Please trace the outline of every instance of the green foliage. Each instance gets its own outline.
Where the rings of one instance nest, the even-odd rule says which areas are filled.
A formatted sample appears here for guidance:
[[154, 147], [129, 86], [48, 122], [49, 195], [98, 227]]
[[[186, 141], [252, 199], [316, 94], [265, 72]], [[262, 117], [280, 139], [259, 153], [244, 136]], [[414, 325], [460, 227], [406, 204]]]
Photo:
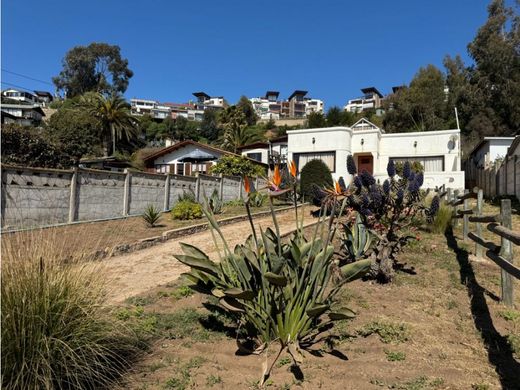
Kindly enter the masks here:
[[189, 191], [183, 191], [183, 193], [182, 194], [178, 196], [178, 202], [182, 202], [184, 201], [194, 203], [198, 203], [196, 199], [196, 195], [195, 194], [192, 190], [187, 190]]
[[252, 126], [256, 125], [258, 118], [251, 102], [246, 96], [241, 96], [237, 104], [236, 105], [237, 109], [239, 109], [244, 114], [246, 122], [248, 126]]
[[253, 177], [258, 176], [265, 175], [265, 168], [258, 164], [256, 164], [250, 160], [242, 156], [225, 155], [220, 157], [218, 161], [211, 169], [211, 174], [221, 174], [229, 176], [244, 176]]
[[189, 201], [180, 201], [176, 203], [171, 212], [173, 219], [186, 220], [198, 219], [202, 217], [202, 208], [200, 204]]
[[355, 221], [350, 224], [344, 223], [342, 224], [343, 228], [341, 239], [341, 247], [343, 252], [346, 256], [346, 262], [349, 263], [360, 259], [366, 257], [372, 243], [372, 233], [368, 230], [363, 221], [360, 214], [356, 213]]
[[377, 334], [380, 338], [383, 343], [401, 343], [410, 340], [410, 331], [408, 325], [401, 323], [395, 323], [382, 320], [379, 320], [368, 323], [356, 332], [363, 337], [367, 337], [373, 334]]
[[[1, 344], [2, 388], [17, 389], [86, 388], [104, 388], [114, 384], [115, 379], [129, 367], [138, 352], [141, 343], [136, 334], [114, 318], [105, 305], [106, 292], [99, 271], [83, 265], [63, 263], [62, 259], [56, 260], [43, 249], [17, 248], [6, 255], [3, 248], [1, 276]], [[42, 248], [47, 248], [49, 244], [39, 242]]]
[[403, 352], [395, 352], [386, 350], [383, 352], [385, 352], [387, 360], [392, 362], [397, 361], [404, 361], [406, 358], [406, 354]]
[[[264, 351], [272, 342], [280, 345], [280, 352], [269, 367], [265, 368], [262, 383], [267, 379], [271, 370], [282, 351], [287, 350], [296, 364], [302, 360], [301, 348], [313, 343], [322, 332], [324, 323], [354, 317], [354, 312], [346, 307], [338, 307], [337, 293], [341, 290], [342, 285], [363, 275], [372, 263], [368, 259], [341, 267], [342, 282], [333, 286], [331, 281], [334, 247], [329, 243], [334, 231], [329, 230], [327, 239], [322, 239], [316, 235], [319, 227], [329, 226], [325, 219], [321, 219], [312, 238], [308, 240], [299, 228], [289, 241], [285, 241], [280, 234], [274, 212], [273, 220], [277, 233], [270, 229], [260, 231], [259, 237], [250, 218], [253, 234], [242, 244], [230, 249], [210, 210], [204, 210], [212, 228], [223, 243], [224, 253], [219, 253], [220, 261], [214, 261], [198, 248], [185, 243], [181, 244], [184, 254], [174, 256], [181, 262], [191, 267], [191, 271], [184, 276], [194, 284], [196, 289], [219, 298], [220, 305], [226, 310], [236, 316], [240, 324], [242, 338], [254, 343], [258, 351]], [[241, 351], [248, 351], [247, 343], [239, 343]]]
[[200, 135], [207, 140], [211, 142], [215, 141], [219, 138], [221, 131], [218, 120], [218, 114], [216, 110], [212, 109], [205, 109], [200, 127]]
[[327, 122], [324, 115], [322, 113], [316, 112], [312, 112], [307, 118], [307, 126], [310, 128], [322, 128], [327, 126]]
[[219, 214], [223, 212], [223, 202], [220, 198], [219, 195], [219, 191], [215, 188], [211, 195], [207, 201], [208, 206], [212, 213], [215, 214]]
[[70, 156], [64, 153], [62, 146], [51, 141], [34, 128], [24, 127], [14, 124], [3, 124], [1, 130], [1, 159], [2, 163], [24, 166], [54, 168], [64, 168], [68, 169], [73, 163]]
[[113, 94], [107, 97], [99, 93], [89, 93], [80, 97], [78, 107], [93, 117], [97, 119], [100, 124], [100, 133], [104, 146], [104, 155], [108, 156], [110, 145], [110, 141], [112, 141], [112, 154], [116, 153], [116, 140], [120, 140], [123, 138], [130, 141], [137, 137], [137, 121], [130, 113], [130, 106], [122, 96]]
[[[421, 162], [419, 161], [411, 161], [410, 164], [410, 168], [413, 172], [418, 173], [424, 173], [424, 168]], [[403, 175], [403, 170], [404, 164], [402, 161], [398, 161], [396, 162], [395, 163], [395, 170], [398, 175], [402, 177]]]
[[268, 195], [255, 191], [256, 192], [252, 192], [249, 196], [249, 202], [252, 207], [262, 207], [265, 203], [268, 198]]
[[258, 136], [248, 129], [248, 119], [242, 110], [236, 106], [231, 106], [220, 112], [219, 118], [220, 126], [224, 131], [224, 133], [220, 143], [223, 148], [236, 153], [238, 149], [238, 147], [256, 141]]
[[438, 212], [434, 219], [432, 225], [431, 223], [432, 232], [439, 234], [444, 234], [450, 225], [451, 227], [453, 211], [452, 207], [448, 205], [444, 202], [441, 202]]
[[142, 215], [142, 219], [144, 220], [147, 225], [147, 226], [152, 228], [155, 227], [161, 216], [161, 212], [154, 205], [150, 204], [146, 208]]
[[319, 199], [316, 192], [316, 187], [325, 188], [333, 188], [333, 179], [330, 170], [324, 162], [320, 160], [310, 160], [301, 170], [301, 180], [300, 184], [301, 194], [308, 200], [318, 201]]
[[511, 334], [507, 336], [507, 340], [510, 347], [514, 355], [518, 358], [520, 358], [520, 335], [518, 334]]
[[121, 57], [119, 46], [93, 42], [87, 46], [76, 46], [69, 50], [63, 60], [63, 68], [58, 76], [54, 77], [53, 81], [57, 89], [65, 91], [67, 98], [81, 95], [87, 92], [97, 92], [105, 94], [124, 93], [128, 87], [129, 79], [133, 76], [133, 72], [128, 68], [128, 60]]

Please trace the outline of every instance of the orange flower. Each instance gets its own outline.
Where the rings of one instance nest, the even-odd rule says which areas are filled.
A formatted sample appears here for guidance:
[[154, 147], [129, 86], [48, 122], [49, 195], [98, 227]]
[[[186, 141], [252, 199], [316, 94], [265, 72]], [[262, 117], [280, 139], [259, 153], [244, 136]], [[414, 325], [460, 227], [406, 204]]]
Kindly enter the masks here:
[[338, 181], [335, 181], [335, 190], [337, 194], [338, 194], [342, 193], [342, 190], [340, 185]]
[[244, 178], [244, 188], [247, 194], [249, 194], [251, 189], [249, 178], [246, 175]]
[[289, 163], [289, 171], [291, 175], [295, 178], [296, 178], [297, 174], [297, 170], [296, 165], [292, 159]]
[[272, 177], [269, 181], [269, 185], [273, 191], [278, 191], [280, 190], [280, 186], [282, 182], [282, 177], [280, 173], [280, 170], [278, 165], [276, 165], [274, 169], [274, 172]]
[[334, 187], [330, 189], [324, 188], [323, 190], [327, 195], [332, 197], [336, 197], [344, 195], [341, 186], [340, 186], [338, 181], [336, 181], [335, 180]]

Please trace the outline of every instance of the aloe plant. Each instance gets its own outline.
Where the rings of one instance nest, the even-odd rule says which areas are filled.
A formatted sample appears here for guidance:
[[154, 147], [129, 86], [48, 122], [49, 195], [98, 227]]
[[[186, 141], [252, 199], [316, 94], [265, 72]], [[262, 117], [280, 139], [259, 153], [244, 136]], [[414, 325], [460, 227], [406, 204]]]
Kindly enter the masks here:
[[357, 212], [355, 220], [350, 226], [347, 222], [342, 224], [343, 228], [341, 240], [341, 247], [348, 263], [358, 260], [367, 256], [371, 246], [373, 238], [372, 234], [367, 227], [360, 214]]
[[220, 199], [218, 190], [214, 188], [214, 190], [208, 200], [207, 199], [208, 206], [213, 214], [219, 214], [223, 212], [223, 201]]
[[157, 223], [160, 218], [161, 214], [159, 210], [154, 205], [150, 204], [146, 208], [142, 215], [142, 219], [144, 220], [148, 227], [149, 227], [153, 228]]
[[[259, 354], [265, 352], [275, 344], [279, 350], [271, 364], [267, 364], [267, 356], [261, 383], [267, 379], [273, 366], [282, 352], [287, 349], [296, 365], [302, 362], [302, 350], [311, 346], [323, 332], [330, 329], [336, 320], [353, 318], [355, 313], [347, 307], [339, 307], [336, 297], [344, 284], [360, 277], [370, 269], [371, 260], [365, 260], [348, 264], [340, 268], [341, 277], [340, 282], [334, 283], [331, 278], [334, 268], [332, 237], [334, 233], [332, 218], [321, 216], [309, 240], [305, 235], [296, 215], [296, 231], [288, 240], [284, 240], [279, 231], [276, 215], [272, 212], [274, 229], [257, 230], [250, 216], [252, 233], [243, 244], [230, 248], [210, 209], [206, 206], [204, 211], [210, 223], [216, 247], [222, 247], [218, 261], [209, 258], [203, 251], [189, 244], [181, 244], [184, 254], [174, 256], [192, 269], [184, 276], [193, 283], [195, 289], [217, 297], [222, 307], [236, 315], [243, 338], [237, 341], [240, 350]], [[269, 193], [270, 206], [272, 197], [287, 192], [275, 181]], [[246, 192], [249, 193], [249, 182], [245, 179]], [[249, 199], [244, 202], [249, 215]], [[255, 348], [245, 348], [253, 340]]]

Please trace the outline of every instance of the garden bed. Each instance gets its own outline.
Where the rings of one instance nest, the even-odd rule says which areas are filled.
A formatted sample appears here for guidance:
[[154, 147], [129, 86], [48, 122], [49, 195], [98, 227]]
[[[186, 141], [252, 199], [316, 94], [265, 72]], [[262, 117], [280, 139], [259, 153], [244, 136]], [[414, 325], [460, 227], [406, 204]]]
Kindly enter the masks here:
[[[341, 302], [357, 310], [358, 315], [353, 321], [340, 323], [335, 333], [339, 336], [332, 355], [327, 353], [324, 344], [315, 348], [323, 357], [308, 354], [301, 368], [303, 375], [291, 369], [290, 359], [285, 354], [279, 361], [265, 387], [276, 389], [379, 389], [383, 388], [406, 389], [471, 389], [518, 388], [518, 373], [520, 369], [520, 312], [503, 306], [496, 300], [500, 293], [500, 270], [491, 262], [472, 263], [468, 257], [475, 246], [462, 243], [460, 224], [454, 233], [445, 236], [420, 231], [421, 240], [411, 243], [399, 257], [401, 262], [406, 264], [403, 271], [398, 272], [393, 283], [384, 285], [358, 280], [346, 286]], [[141, 389], [235, 388], [240, 389], [257, 388], [264, 356], [237, 356], [233, 325], [211, 300], [182, 286], [179, 280], [127, 300], [127, 304], [120, 308], [117, 315], [142, 331], [151, 334], [154, 341], [151, 350], [123, 380], [120, 388]], [[497, 209], [488, 206], [486, 211], [497, 213]], [[518, 226], [520, 218], [514, 215], [514, 225]], [[516, 308], [520, 307], [520, 300], [517, 293]]]

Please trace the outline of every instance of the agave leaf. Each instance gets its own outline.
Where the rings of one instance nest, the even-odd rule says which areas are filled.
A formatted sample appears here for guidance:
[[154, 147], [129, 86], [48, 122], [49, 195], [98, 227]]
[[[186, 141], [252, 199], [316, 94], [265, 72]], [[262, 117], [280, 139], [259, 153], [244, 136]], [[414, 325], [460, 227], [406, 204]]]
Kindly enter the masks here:
[[264, 276], [271, 284], [282, 287], [286, 286], [288, 281], [286, 277], [282, 275], [278, 275], [272, 272], [265, 272]]
[[190, 273], [182, 273], [181, 276], [182, 277], [186, 280], [190, 282], [191, 283], [196, 284], [200, 281], [201, 281], [198, 277]]
[[226, 296], [222, 298], [220, 298], [219, 303], [225, 308], [230, 311], [235, 312], [245, 312], [244, 307], [241, 303], [234, 298]]
[[206, 260], [210, 260], [208, 256], [202, 251], [194, 246], [186, 243], [180, 243], [180, 245], [184, 253], [189, 256]]
[[295, 340], [295, 341], [288, 344], [288, 351], [291, 356], [292, 357], [294, 362], [299, 365], [303, 363], [304, 356], [300, 347], [298, 341]]
[[174, 257], [180, 261], [180, 262], [193, 268], [199, 270], [215, 275], [219, 274], [218, 273], [218, 269], [215, 263], [210, 260], [203, 259], [186, 255], [174, 255]]
[[253, 291], [249, 290], [243, 290], [239, 288], [231, 288], [224, 291], [223, 294], [230, 297], [235, 298], [247, 300], [252, 300], [256, 295]]
[[352, 281], [361, 277], [369, 270], [372, 263], [372, 259], [366, 259], [364, 260], [360, 260], [346, 265], [341, 267], [340, 270], [343, 277], [343, 281]]
[[261, 272], [261, 270], [259, 262], [257, 256], [253, 251], [248, 248], [244, 246], [241, 246], [241, 250], [246, 261], [247, 260], [257, 271]]
[[329, 310], [330, 306], [326, 304], [322, 304], [320, 305], [316, 305], [306, 310], [306, 314], [311, 318], [318, 317], [322, 314], [328, 310]]
[[355, 318], [356, 314], [354, 311], [348, 308], [343, 308], [338, 311], [328, 313], [328, 317], [333, 321], [346, 319], [350, 319]]

